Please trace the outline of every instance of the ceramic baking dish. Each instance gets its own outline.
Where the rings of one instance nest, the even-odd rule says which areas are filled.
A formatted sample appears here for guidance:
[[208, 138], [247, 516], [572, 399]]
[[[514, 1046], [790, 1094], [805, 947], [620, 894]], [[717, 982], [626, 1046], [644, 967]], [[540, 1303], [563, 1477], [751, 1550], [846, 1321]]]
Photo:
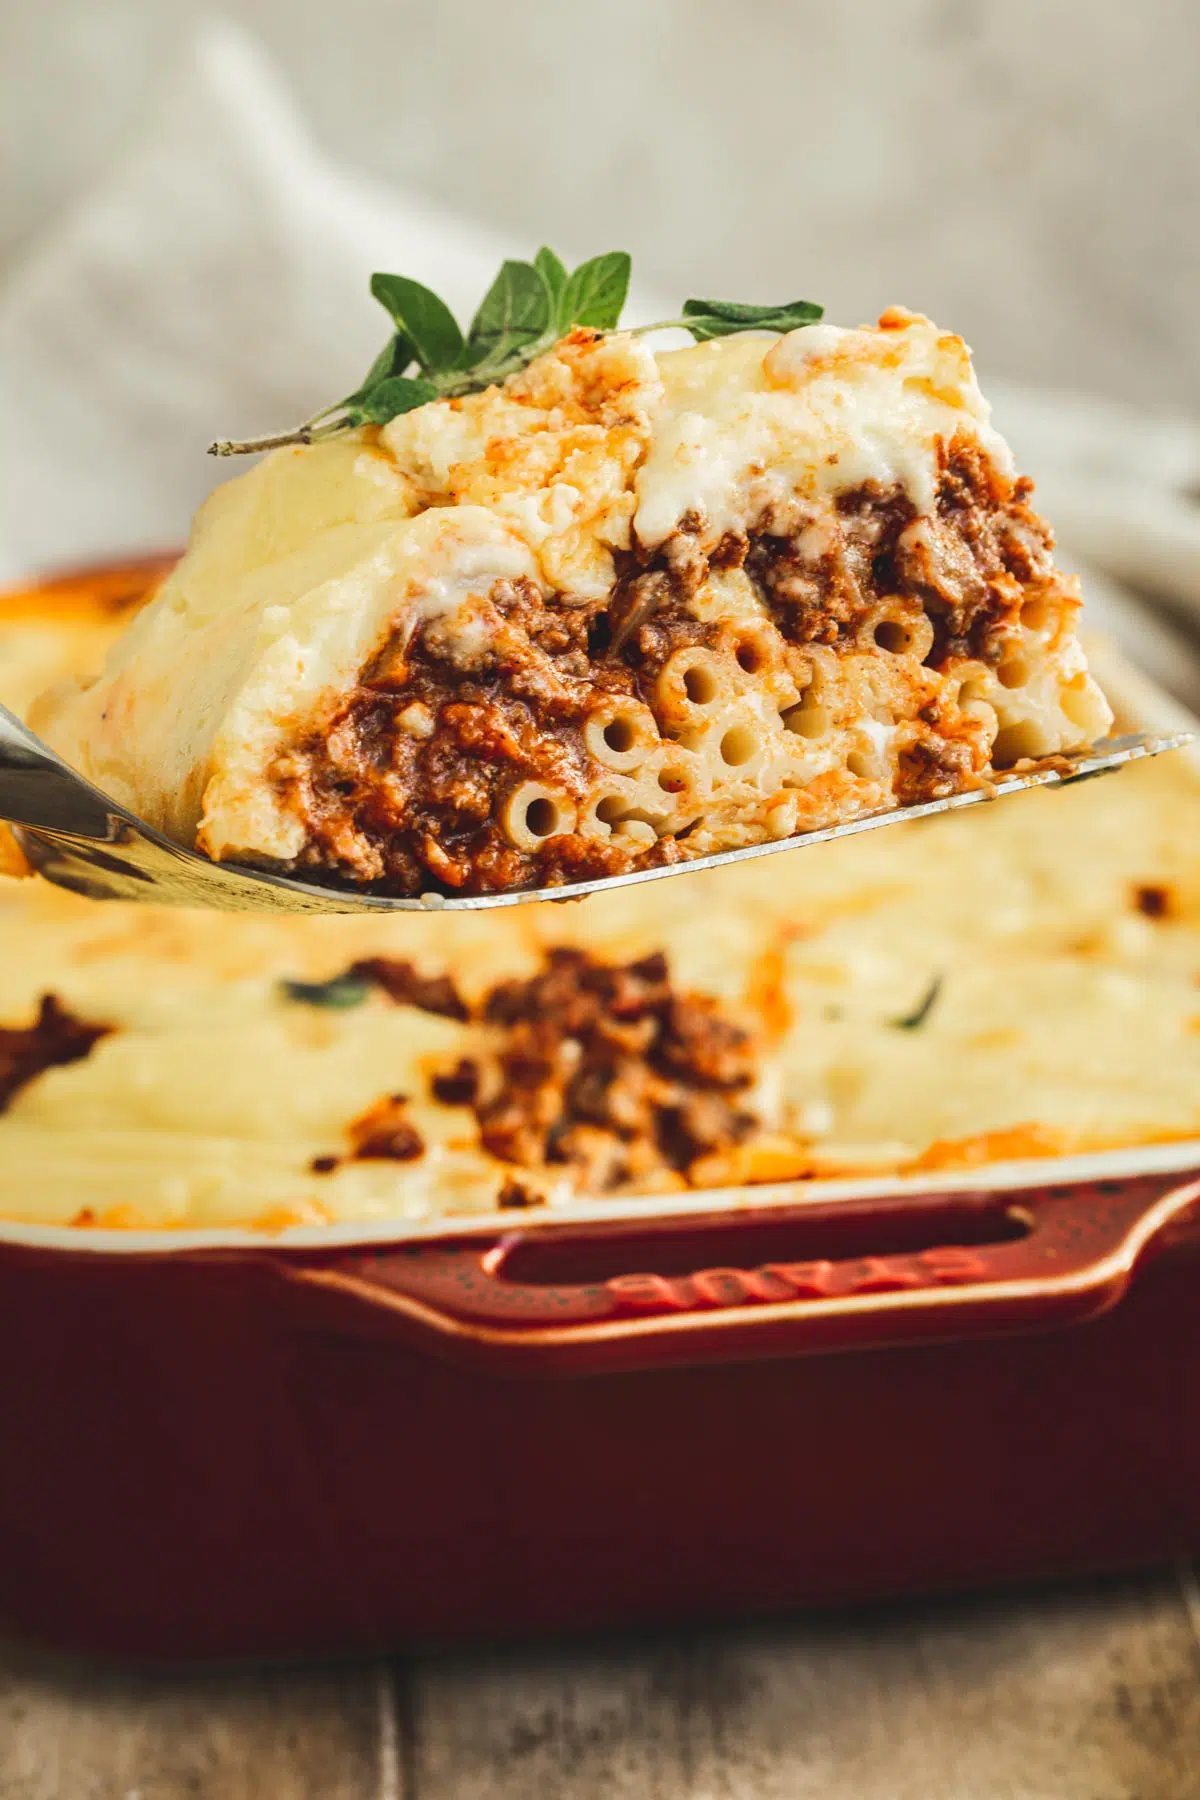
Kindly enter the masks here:
[[[137, 1658], [284, 1656], [675, 1621], [996, 1583], [1155, 1561], [1200, 1549], [1200, 1141], [988, 1168], [975, 1175], [827, 1182], [593, 1204], [556, 1217], [397, 1227], [147, 1233], [0, 1225], [0, 1427], [7, 1450], [0, 1492], [0, 1629], [62, 1648]], [[1126, 675], [1119, 696], [1144, 723], [1167, 723], [1156, 697]]]

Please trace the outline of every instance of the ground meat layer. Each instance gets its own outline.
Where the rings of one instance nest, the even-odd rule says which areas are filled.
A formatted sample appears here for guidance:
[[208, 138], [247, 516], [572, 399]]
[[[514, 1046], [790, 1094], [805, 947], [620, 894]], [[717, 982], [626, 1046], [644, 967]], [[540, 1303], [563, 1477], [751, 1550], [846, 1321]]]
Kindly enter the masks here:
[[[545, 781], [583, 802], [604, 773], [585, 748], [583, 724], [602, 696], [627, 696], [652, 706], [656, 679], [669, 657], [686, 645], [736, 654], [737, 620], [697, 616], [692, 602], [714, 571], [743, 569], [754, 585], [787, 656], [801, 660], [810, 645], [862, 653], [864, 629], [880, 599], [914, 602], [933, 626], [925, 667], [939, 673], [966, 657], [998, 665], [1014, 641], [1023, 602], [1040, 598], [1061, 607], [1066, 591], [1051, 561], [1051, 534], [1029, 505], [1030, 483], [1007, 479], [973, 443], [957, 440], [944, 455], [935, 513], [919, 520], [903, 490], [869, 483], [839, 497], [832, 516], [801, 500], [764, 503], [746, 533], [730, 533], [705, 554], [701, 520], [684, 518], [679, 533], [654, 557], [626, 554], [607, 600], [578, 604], [568, 595], [543, 595], [532, 581], [498, 581], [483, 607], [478, 653], [464, 659], [461, 642], [435, 624], [381, 653], [335, 718], [279, 765], [276, 779], [305, 822], [309, 845], [300, 866], [337, 872], [387, 893], [486, 892], [607, 876], [685, 858], [690, 850], [679, 835], [639, 841], [575, 830], [518, 848], [500, 821], [506, 799], [525, 780]], [[986, 751], [945, 708], [925, 707], [899, 765], [895, 798], [911, 804], [961, 790], [986, 760]]]
[[[313, 997], [363, 975], [392, 1000], [464, 1020], [481, 1028], [477, 1050], [432, 1073], [430, 1087], [434, 1100], [474, 1111], [482, 1145], [493, 1157], [531, 1173], [533, 1180], [510, 1176], [501, 1195], [502, 1206], [534, 1205], [544, 1192], [545, 1179], [569, 1171], [574, 1185], [584, 1192], [682, 1187], [695, 1161], [741, 1142], [760, 1124], [749, 1098], [758, 1070], [758, 1046], [752, 1034], [710, 997], [675, 989], [665, 955], [655, 954], [627, 964], [605, 963], [576, 948], [554, 948], [534, 976], [500, 982], [469, 1010], [450, 977], [418, 977], [411, 965], [382, 959], [357, 964], [326, 984], [291, 984]], [[311, 1172], [329, 1174], [345, 1159], [418, 1161], [426, 1147], [408, 1112], [413, 1095], [388, 1092], [347, 1126], [348, 1151], [316, 1157]]]
[[[697, 1158], [743, 1141], [758, 1123], [744, 1098], [755, 1077], [756, 1049], [750, 1034], [708, 997], [674, 991], [662, 953], [625, 965], [604, 964], [571, 947], [552, 950], [545, 968], [531, 979], [501, 983], [487, 998], [484, 1017], [504, 1030], [499, 1087], [489, 1094], [482, 1085], [471, 1095], [485, 1148], [500, 1159], [532, 1168], [571, 1167], [585, 1191], [602, 1191], [650, 1181], [666, 1172], [683, 1178]], [[469, 1072], [460, 1067], [448, 1078], [461, 1084]]]

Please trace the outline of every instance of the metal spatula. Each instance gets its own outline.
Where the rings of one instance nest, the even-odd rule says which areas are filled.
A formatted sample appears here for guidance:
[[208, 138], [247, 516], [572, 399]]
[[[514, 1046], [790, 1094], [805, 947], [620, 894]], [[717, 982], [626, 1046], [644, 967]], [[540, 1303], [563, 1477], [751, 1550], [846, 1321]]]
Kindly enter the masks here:
[[1185, 731], [1117, 736], [1092, 747], [994, 777], [985, 787], [922, 804], [888, 809], [836, 826], [666, 866], [546, 888], [464, 896], [437, 893], [398, 899], [330, 882], [324, 884], [230, 862], [217, 863], [164, 837], [77, 774], [12, 714], [0, 706], [0, 818], [14, 825], [25, 854], [47, 880], [90, 897], [239, 911], [338, 913], [438, 910], [469, 911], [548, 900], [565, 901], [625, 886], [719, 867], [969, 806], [1026, 788], [1074, 782], [1183, 745], [1194, 735]]

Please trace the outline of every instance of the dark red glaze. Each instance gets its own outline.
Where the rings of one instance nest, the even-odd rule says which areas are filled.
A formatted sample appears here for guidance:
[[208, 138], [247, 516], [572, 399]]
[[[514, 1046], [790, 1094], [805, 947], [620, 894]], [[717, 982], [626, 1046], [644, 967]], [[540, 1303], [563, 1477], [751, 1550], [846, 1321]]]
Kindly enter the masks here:
[[437, 1352], [486, 1366], [609, 1369], [740, 1354], [773, 1355], [830, 1347], [959, 1335], [968, 1330], [1073, 1321], [1105, 1309], [1124, 1291], [1144, 1234], [1155, 1229], [1156, 1210], [1175, 1211], [1182, 1178], [1172, 1174], [1002, 1193], [976, 1189], [923, 1196], [747, 1208], [687, 1221], [558, 1226], [483, 1238], [353, 1251], [304, 1272], [301, 1279], [387, 1308], [400, 1331]]
[[286, 1656], [710, 1618], [1151, 1563], [1200, 1549], [1200, 1240], [1196, 1173], [1079, 1187], [723, 1212], [701, 1220], [526, 1228], [508, 1239], [309, 1254], [278, 1251], [112, 1255], [0, 1246], [0, 1629], [61, 1647], [131, 1657]]

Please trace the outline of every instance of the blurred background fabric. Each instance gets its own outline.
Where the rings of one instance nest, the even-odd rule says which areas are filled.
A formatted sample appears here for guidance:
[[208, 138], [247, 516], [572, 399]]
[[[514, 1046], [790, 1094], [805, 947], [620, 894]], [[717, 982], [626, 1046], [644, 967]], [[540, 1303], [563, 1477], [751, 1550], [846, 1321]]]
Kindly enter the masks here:
[[[868, 317], [898, 298], [961, 330], [993, 373], [1200, 410], [1200, 337], [1194, 323], [1200, 264], [1200, 7], [1188, 0], [680, 0], [236, 0], [227, 14], [251, 30], [288, 80], [323, 149], [341, 161], [496, 226], [518, 240], [623, 244], [647, 280], [670, 291], [722, 289], [733, 270], [747, 294], [813, 290], [839, 319]], [[98, 166], [137, 138], [149, 96], [169, 79], [211, 6], [196, 0], [5, 0], [0, 9], [0, 164], [6, 172], [0, 259], [27, 247]]]
[[397, 267], [426, 279], [468, 314], [501, 258], [549, 241], [569, 256], [628, 247], [640, 285], [630, 317], [705, 291], [754, 298], [813, 297], [839, 322], [861, 323], [895, 300], [927, 312], [972, 342], [985, 388], [1071, 558], [1090, 565], [1094, 608], [1151, 672], [1200, 703], [1200, 337], [1193, 323], [1200, 265], [1200, 10], [1193, 1], [855, 0], [833, 7], [792, 0], [507, 0], [401, 1], [246, 0], [221, 17], [191, 0], [0, 0], [0, 409], [0, 578], [98, 553], [176, 542], [205, 487], [231, 471], [201, 454], [210, 437], [284, 427], [356, 383], [386, 329], [365, 288], [371, 267]]

